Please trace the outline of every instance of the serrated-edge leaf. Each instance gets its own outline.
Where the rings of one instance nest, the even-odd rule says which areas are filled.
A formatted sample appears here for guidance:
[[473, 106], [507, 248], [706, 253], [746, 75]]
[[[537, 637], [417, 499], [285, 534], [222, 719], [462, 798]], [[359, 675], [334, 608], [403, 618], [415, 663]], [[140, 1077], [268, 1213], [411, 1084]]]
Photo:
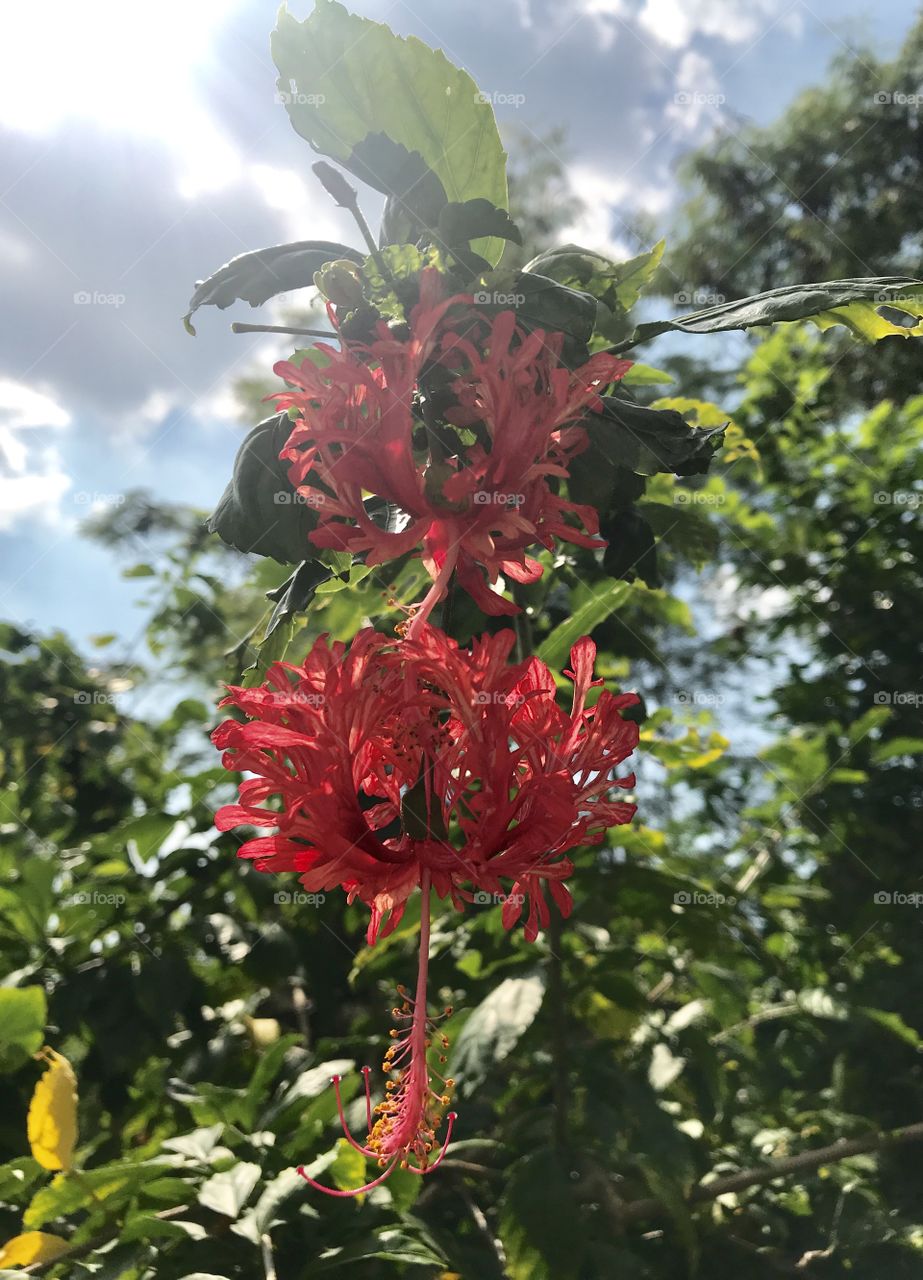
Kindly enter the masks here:
[[[316, 0], [315, 9], [304, 22], [298, 22], [283, 4], [271, 40], [272, 56], [279, 72], [278, 87], [294, 129], [320, 151], [348, 167], [352, 151], [371, 133], [384, 133], [394, 142], [418, 153], [442, 183], [448, 200], [461, 201], [482, 196], [502, 210], [508, 207], [506, 160], [490, 99], [481, 93], [468, 73], [452, 64], [441, 50], [431, 48], [416, 37], [399, 37], [382, 23], [353, 14], [335, 0]], [[502, 254], [503, 241], [492, 239], [474, 246], [482, 256], [494, 264]]]

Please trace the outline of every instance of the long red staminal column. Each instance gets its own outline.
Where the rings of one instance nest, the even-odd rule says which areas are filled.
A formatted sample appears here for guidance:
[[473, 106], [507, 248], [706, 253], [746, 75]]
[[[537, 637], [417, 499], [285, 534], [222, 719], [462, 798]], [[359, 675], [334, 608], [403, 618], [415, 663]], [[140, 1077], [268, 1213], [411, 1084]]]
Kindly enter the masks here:
[[[332, 1077], [342, 1129], [349, 1143], [365, 1157], [376, 1159], [383, 1173], [360, 1188], [344, 1190], [327, 1187], [310, 1177], [301, 1166], [297, 1171], [312, 1187], [331, 1195], [344, 1197], [362, 1194], [385, 1181], [398, 1166], [422, 1176], [435, 1170], [446, 1154], [457, 1115], [449, 1112], [445, 1136], [436, 1156], [436, 1131], [454, 1084], [429, 1066], [428, 1055], [433, 1035], [439, 1035], [444, 1050], [449, 1043], [436, 1027], [437, 1019], [427, 1016], [427, 990], [430, 934], [430, 875], [427, 869], [421, 874], [421, 922], [418, 972], [415, 994], [412, 998], [399, 988], [403, 1004], [392, 1011], [397, 1020], [408, 1025], [391, 1030], [392, 1044], [386, 1053], [383, 1065], [384, 1074], [398, 1077], [387, 1082], [385, 1099], [372, 1108], [368, 1066], [362, 1069], [365, 1085], [368, 1134], [365, 1144], [358, 1141], [349, 1130], [342, 1101], [339, 1076]], [[444, 1090], [437, 1093], [433, 1086], [434, 1076]], [[452, 1012], [448, 1008], [440, 1017]]]
[[446, 596], [458, 559], [458, 547], [456, 543], [447, 553], [445, 560], [430, 589], [406, 626], [404, 632], [406, 638], [412, 640], [417, 638], [435, 606]]

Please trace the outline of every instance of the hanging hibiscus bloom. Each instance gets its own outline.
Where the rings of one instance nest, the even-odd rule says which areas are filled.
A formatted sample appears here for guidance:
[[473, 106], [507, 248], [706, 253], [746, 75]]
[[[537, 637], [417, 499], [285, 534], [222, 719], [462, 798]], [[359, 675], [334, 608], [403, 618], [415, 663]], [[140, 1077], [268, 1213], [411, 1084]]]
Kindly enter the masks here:
[[[634, 786], [634, 777], [613, 778], [613, 769], [636, 748], [639, 727], [621, 715], [637, 695], [601, 692], [594, 707], [586, 707], [596, 649], [586, 636], [572, 648], [573, 705], [569, 714], [558, 706], [553, 675], [537, 657], [509, 665], [514, 633], [506, 630], [464, 649], [438, 629], [424, 625], [418, 637], [400, 642], [367, 627], [348, 646], [319, 637], [301, 667], [276, 662], [260, 688], [231, 688], [225, 702], [249, 716], [249, 721], [227, 720], [212, 734], [226, 767], [254, 775], [240, 784], [240, 803], [219, 809], [215, 821], [222, 831], [241, 825], [277, 828], [277, 833], [246, 840], [239, 853], [267, 873], [296, 872], [308, 892], [341, 888], [370, 907], [369, 944], [396, 928], [408, 897], [428, 870], [436, 893], [462, 907], [475, 890], [500, 895], [509, 887], [504, 923], [510, 928], [528, 899], [525, 933], [530, 942], [549, 921], [545, 887], [565, 915], [570, 911], [570, 897], [564, 883], [573, 870], [568, 851], [601, 840], [610, 827], [630, 821], [636, 807], [609, 793]], [[269, 797], [279, 798], [278, 811], [262, 807]]]
[[[421, 608], [423, 620], [444, 594], [452, 572], [486, 614], [516, 613], [517, 607], [489, 588], [501, 574], [519, 583], [537, 580], [542, 567], [525, 552], [536, 543], [551, 549], [556, 539], [601, 547], [596, 510], [563, 499], [548, 482], [567, 478], [569, 461], [588, 446], [581, 418], [598, 404], [601, 389], [624, 376], [632, 362], [598, 353], [574, 371], [561, 365], [562, 334], [522, 330], [509, 310], [488, 321], [465, 294], [441, 299], [441, 277], [432, 269], [421, 276], [420, 300], [409, 316], [409, 337], [396, 336], [382, 321], [370, 345], [317, 346], [327, 364], [279, 362], [274, 371], [294, 388], [274, 396], [279, 407], [300, 412], [281, 457], [290, 462], [290, 482], [319, 512], [318, 526], [309, 536], [316, 546], [351, 551], [374, 565], [418, 549], [435, 585]], [[371, 518], [363, 501], [371, 494], [400, 508], [405, 525], [397, 532], [383, 529]], [[438, 414], [431, 391], [420, 389], [429, 374], [437, 388]]]
[[[276, 833], [246, 840], [238, 852], [265, 873], [296, 873], [309, 892], [340, 887], [370, 907], [369, 944], [396, 928], [412, 891], [421, 889], [421, 940], [416, 994], [393, 1012], [405, 1025], [395, 1030], [384, 1070], [397, 1073], [384, 1101], [373, 1110], [366, 1068], [367, 1141], [360, 1144], [348, 1130], [336, 1078], [334, 1082], [343, 1129], [355, 1148], [378, 1159], [384, 1171], [367, 1189], [400, 1165], [426, 1174], [442, 1159], [449, 1135], [436, 1156], [435, 1132], [452, 1087], [427, 1060], [436, 1027], [426, 1008], [430, 889], [461, 907], [478, 891], [503, 899], [503, 924], [511, 929], [528, 905], [523, 932], [531, 942], [550, 920], [546, 888], [564, 917], [570, 914], [571, 849], [602, 840], [610, 827], [631, 821], [636, 806], [611, 795], [634, 785], [634, 776], [615, 777], [613, 771], [638, 744], [638, 726], [621, 715], [638, 697], [602, 691], [593, 707], [587, 706], [596, 649], [586, 636], [571, 650], [573, 697], [569, 714], [558, 705], [552, 672], [536, 657], [511, 665], [512, 631], [479, 639], [467, 651], [437, 628], [422, 625], [414, 637], [399, 642], [367, 627], [348, 645], [319, 637], [301, 666], [275, 662], [258, 689], [230, 688], [225, 702], [247, 715], [247, 722], [228, 719], [212, 734], [226, 767], [253, 775], [240, 783], [239, 803], [219, 809], [215, 823], [221, 831], [244, 825], [278, 828]], [[262, 807], [271, 798], [279, 801], [276, 810]]]

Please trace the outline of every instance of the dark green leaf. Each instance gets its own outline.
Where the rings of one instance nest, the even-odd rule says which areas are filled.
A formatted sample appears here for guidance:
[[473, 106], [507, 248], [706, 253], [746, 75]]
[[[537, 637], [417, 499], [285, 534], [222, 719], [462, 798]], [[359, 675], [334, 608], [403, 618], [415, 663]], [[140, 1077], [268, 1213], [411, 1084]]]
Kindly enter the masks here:
[[589, 415], [586, 423], [591, 442], [589, 453], [595, 459], [645, 475], [672, 473], [683, 476], [705, 473], [708, 469], [714, 453], [722, 442], [725, 427], [704, 430], [692, 428], [677, 411], [646, 408], [618, 396], [603, 397], [604, 413]]
[[630, 582], [639, 577], [649, 586], [655, 588], [660, 585], [658, 572], [656, 547], [653, 530], [648, 522], [637, 510], [629, 508], [612, 514], [601, 526], [601, 534], [609, 541], [603, 559], [603, 568], [612, 577]]
[[276, 602], [271, 616], [264, 633], [264, 639], [268, 639], [279, 626], [288, 621], [297, 614], [305, 611], [313, 598], [318, 585], [330, 577], [332, 573], [325, 564], [313, 560], [302, 562], [291, 577], [279, 587], [267, 593], [268, 598]]
[[782, 287], [739, 300], [726, 302], [670, 320], [641, 324], [619, 349], [625, 349], [669, 331], [704, 334], [810, 319], [822, 329], [839, 324], [849, 327], [861, 338], [871, 342], [890, 335], [919, 336], [923, 331], [923, 283], [911, 277], [894, 277], [851, 279]]
[[276, 414], [262, 422], [249, 433], [238, 451], [231, 480], [208, 523], [208, 528], [225, 542], [240, 551], [270, 557], [283, 564], [296, 563], [302, 559], [308, 546], [308, 534], [317, 524], [317, 508], [311, 506], [294, 491], [288, 479], [288, 464], [278, 458], [293, 427], [286, 414]]
[[462, 202], [452, 202], [445, 205], [439, 214], [438, 227], [438, 242], [442, 247], [455, 248], [482, 237], [497, 237], [521, 245], [522, 239], [519, 229], [505, 210], [500, 209], [484, 198], [477, 198]]
[[508, 1274], [518, 1280], [554, 1280], [558, 1277], [581, 1275], [581, 1264], [587, 1240], [587, 1232], [582, 1227], [576, 1194], [580, 1184], [571, 1177], [572, 1169], [561, 1155], [550, 1147], [534, 1151], [517, 1162], [506, 1180], [500, 1204], [500, 1232], [509, 1264]]
[[236, 256], [206, 279], [197, 283], [183, 322], [190, 334], [196, 333], [190, 319], [201, 305], [214, 305], [224, 310], [235, 301], [244, 300], [254, 307], [283, 292], [313, 286], [315, 273], [327, 262], [345, 259], [361, 265], [364, 256], [348, 246], [329, 241], [301, 241], [252, 251]]

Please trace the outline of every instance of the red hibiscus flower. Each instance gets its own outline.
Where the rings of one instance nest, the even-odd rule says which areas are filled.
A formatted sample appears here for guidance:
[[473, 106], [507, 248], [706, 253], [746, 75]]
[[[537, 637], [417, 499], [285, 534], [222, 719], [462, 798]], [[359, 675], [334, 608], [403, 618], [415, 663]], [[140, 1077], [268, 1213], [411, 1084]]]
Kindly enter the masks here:
[[[423, 625], [414, 637], [398, 641], [366, 628], [348, 646], [319, 637], [301, 666], [276, 662], [258, 689], [231, 688], [223, 704], [242, 710], [248, 721], [227, 720], [212, 734], [226, 767], [253, 775], [240, 782], [239, 803], [218, 810], [215, 824], [223, 831], [242, 825], [277, 828], [277, 833], [248, 839], [238, 853], [266, 873], [297, 872], [306, 890], [341, 888], [370, 907], [369, 944], [397, 927], [411, 891], [421, 888], [421, 939], [416, 993], [393, 1012], [402, 1024], [385, 1059], [385, 1071], [396, 1075], [383, 1102], [373, 1109], [365, 1068], [368, 1139], [360, 1144], [348, 1130], [335, 1077], [339, 1113], [349, 1142], [384, 1168], [369, 1190], [399, 1165], [426, 1174], [445, 1154], [455, 1114], [438, 1154], [435, 1133], [453, 1087], [427, 1059], [436, 1028], [426, 1009], [430, 889], [461, 907], [478, 890], [503, 900], [502, 920], [508, 929], [519, 920], [527, 903], [524, 934], [531, 942], [550, 919], [546, 888], [563, 915], [570, 915], [571, 897], [564, 883], [573, 871], [569, 850], [602, 840], [610, 827], [630, 821], [636, 808], [611, 793], [635, 785], [633, 776], [613, 777], [613, 771], [637, 746], [638, 727], [621, 716], [637, 695], [601, 692], [594, 706], [587, 706], [596, 649], [586, 636], [571, 650], [572, 709], [559, 708], [553, 674], [537, 657], [511, 665], [512, 631], [479, 639], [466, 651], [437, 628]], [[270, 797], [279, 802], [273, 811], [263, 806]]]
[[[600, 841], [609, 827], [630, 821], [636, 806], [610, 797], [613, 788], [633, 787], [634, 776], [614, 779], [611, 771], [635, 749], [639, 728], [620, 714], [637, 696], [602, 692], [593, 708], [586, 706], [596, 648], [586, 636], [572, 649], [573, 706], [569, 714], [558, 706], [552, 672], [535, 657], [514, 666], [506, 662], [515, 639], [511, 631], [480, 639], [467, 651], [436, 628], [424, 626], [416, 638], [399, 642], [367, 628], [349, 646], [320, 637], [300, 667], [276, 662], [259, 688], [231, 688], [222, 705], [234, 705], [250, 719], [225, 721], [212, 735], [226, 767], [254, 775], [240, 783], [240, 803], [219, 809], [215, 821], [222, 831], [241, 825], [277, 828], [277, 833], [246, 840], [239, 852], [262, 872], [298, 872], [304, 889], [321, 892], [338, 886], [370, 906], [369, 943], [396, 928], [408, 897], [428, 870], [436, 893], [462, 907], [474, 890], [500, 895], [509, 887], [503, 921], [510, 928], [528, 899], [525, 934], [532, 941], [549, 919], [545, 887], [566, 916], [571, 901], [564, 883], [574, 869], [566, 854], [575, 847]], [[278, 810], [262, 807], [271, 796], [279, 799]]]
[[[273, 397], [281, 409], [297, 409], [300, 414], [281, 456], [290, 462], [290, 481], [319, 511], [318, 527], [309, 535], [316, 546], [362, 554], [373, 565], [418, 549], [435, 584], [418, 614], [421, 624], [444, 594], [452, 572], [487, 614], [515, 613], [517, 607], [489, 588], [501, 575], [526, 583], [541, 576], [541, 567], [525, 550], [536, 543], [551, 548], [556, 538], [590, 546], [601, 546], [596, 510], [560, 498], [548, 481], [566, 479], [570, 459], [587, 447], [587, 436], [578, 421], [597, 405], [600, 389], [625, 375], [632, 362], [598, 353], [575, 371], [561, 366], [562, 335], [521, 330], [512, 312], [502, 312], [491, 321], [472, 311], [468, 295], [440, 299], [439, 273], [427, 270], [422, 276], [420, 301], [410, 314], [409, 337], [400, 339], [383, 323], [367, 348], [341, 341], [341, 349], [319, 345], [327, 364], [279, 362], [274, 371], [294, 388]], [[452, 401], [441, 414], [457, 431], [428, 430], [415, 415], [415, 398], [426, 370], [437, 372]], [[371, 518], [362, 500], [371, 494], [398, 506], [406, 523], [398, 533], [385, 530]]]

